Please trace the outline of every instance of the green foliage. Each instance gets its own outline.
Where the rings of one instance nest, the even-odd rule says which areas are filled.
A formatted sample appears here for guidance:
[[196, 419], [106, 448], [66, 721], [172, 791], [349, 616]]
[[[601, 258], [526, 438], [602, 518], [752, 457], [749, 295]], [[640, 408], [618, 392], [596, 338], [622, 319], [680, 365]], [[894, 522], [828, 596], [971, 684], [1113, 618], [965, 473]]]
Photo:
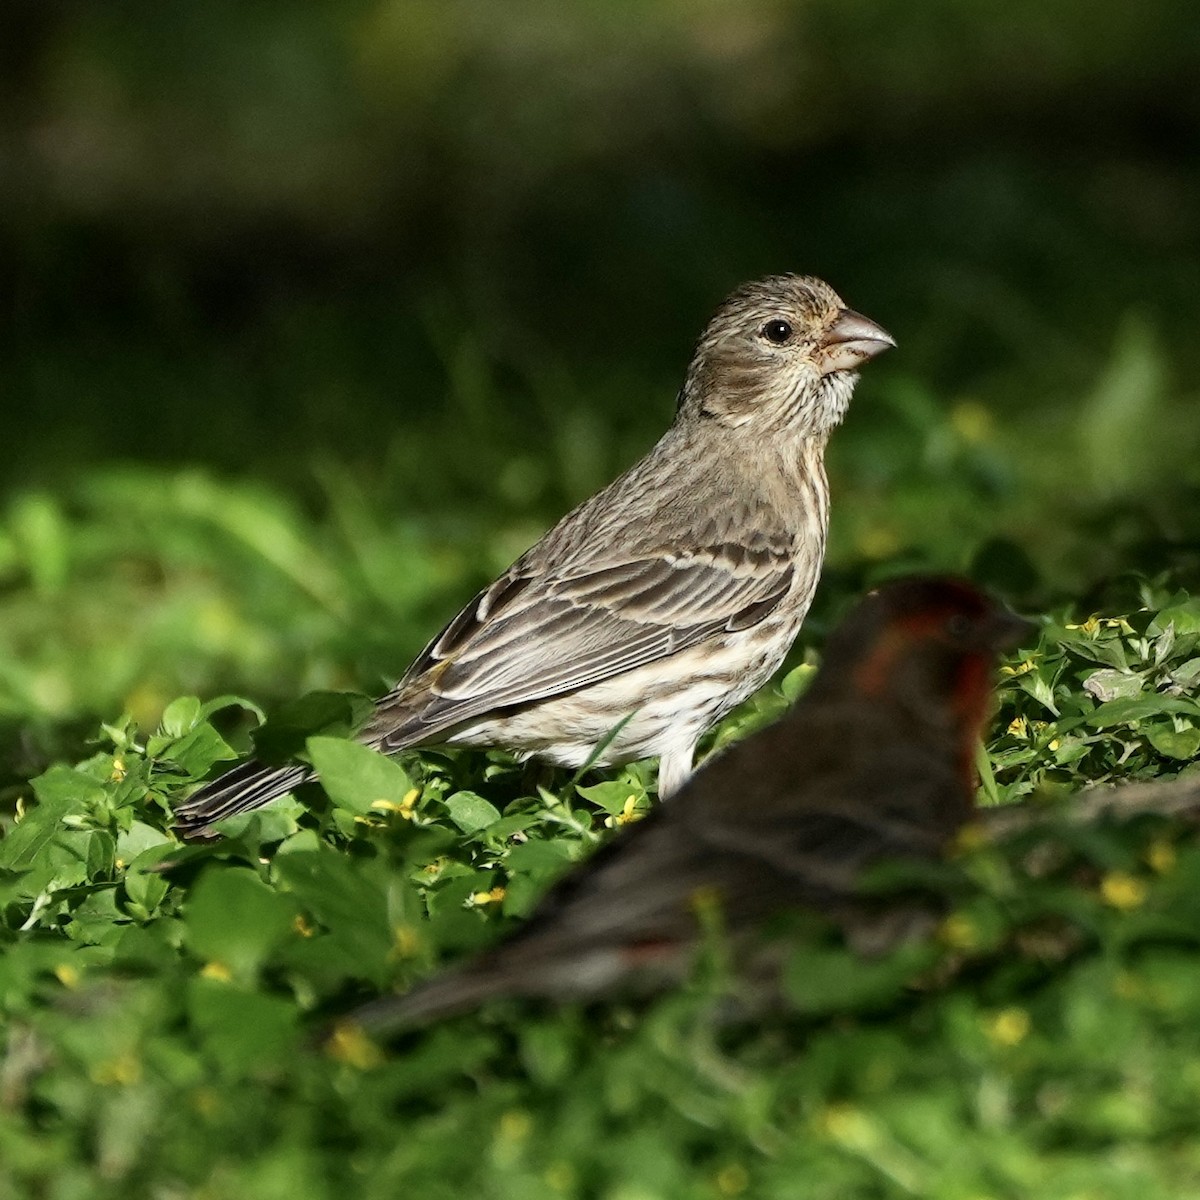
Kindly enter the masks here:
[[[600, 783], [532, 773], [498, 754], [422, 753], [394, 762], [327, 731], [351, 699], [323, 696], [291, 706], [277, 727], [308, 735], [307, 749], [327, 788], [230, 822], [228, 839], [185, 848], [169, 832], [168, 799], [233, 753], [214, 722], [248, 701], [176, 699], [148, 737], [127, 720], [107, 726], [90, 757], [44, 770], [0, 841], [0, 1081], [0, 1181], [5, 1195], [119, 1197], [162, 1194], [331, 1196], [351, 1182], [360, 1195], [652, 1197], [791, 1196], [802, 1178], [805, 1196], [1180, 1195], [1200, 1168], [1191, 1147], [1200, 1085], [1200, 997], [1193, 963], [1200, 946], [1200, 847], [1190, 832], [1148, 818], [1121, 828], [1062, 826], [1049, 856], [1028, 837], [970, 848], [945, 875], [955, 908], [936, 936], [869, 963], [809, 927], [793, 934], [788, 1011], [749, 1026], [716, 1020], [728, 981], [718, 956], [700, 967], [692, 986], [650, 1005], [557, 1010], [506, 1002], [380, 1048], [353, 1027], [327, 1024], [355, 1001], [410, 982], [498, 937], [554, 878], [646, 807], [645, 768], [637, 764]], [[1117, 778], [1163, 776], [1188, 767], [1200, 726], [1200, 606], [1185, 593], [1143, 580], [1135, 606], [1045, 619], [1036, 642], [1007, 665], [986, 763], [984, 800], [1000, 801]], [[812, 672], [807, 665], [730, 720], [718, 743], [778, 713]]]

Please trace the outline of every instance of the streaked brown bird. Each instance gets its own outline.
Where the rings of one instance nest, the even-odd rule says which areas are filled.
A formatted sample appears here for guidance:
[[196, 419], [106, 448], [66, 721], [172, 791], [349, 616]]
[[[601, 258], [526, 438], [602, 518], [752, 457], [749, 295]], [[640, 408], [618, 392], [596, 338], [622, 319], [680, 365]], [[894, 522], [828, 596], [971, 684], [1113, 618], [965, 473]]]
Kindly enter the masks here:
[[[658, 755], [660, 796], [676, 791], [691, 773], [695, 748], [704, 731], [767, 681], [782, 662], [809, 607], [821, 568], [828, 525], [828, 488], [823, 458], [829, 436], [845, 415], [861, 364], [895, 344], [882, 327], [846, 307], [830, 286], [813, 277], [781, 274], [741, 286], [718, 308], [695, 348], [670, 429], [641, 462], [565, 517], [430, 641], [394, 689], [382, 697], [360, 739], [387, 753], [428, 744], [497, 746], [569, 767], [612, 765]], [[314, 776], [308, 766], [265, 766], [251, 760], [203, 787], [176, 809], [183, 833], [205, 835], [214, 821], [259, 807]]]
[[[643, 990], [668, 985], [686, 975], [700, 937], [696, 897], [715, 899], [734, 954], [750, 948], [767, 917], [794, 907], [815, 909], [841, 926], [856, 947], [878, 951], [905, 931], [885, 899], [860, 892], [863, 870], [884, 861], [928, 862], [938, 857], [974, 811], [974, 753], [989, 710], [997, 653], [1017, 645], [1030, 626], [961, 579], [917, 576], [885, 585], [865, 599], [830, 636], [823, 665], [807, 694], [781, 722], [732, 748], [699, 773], [669, 804], [659, 806], [551, 889], [526, 925], [501, 945], [398, 996], [376, 1001], [353, 1018], [375, 1032], [449, 1015], [506, 994], [564, 999], [593, 997], [621, 987]], [[927, 903], [917, 916], [937, 910]]]

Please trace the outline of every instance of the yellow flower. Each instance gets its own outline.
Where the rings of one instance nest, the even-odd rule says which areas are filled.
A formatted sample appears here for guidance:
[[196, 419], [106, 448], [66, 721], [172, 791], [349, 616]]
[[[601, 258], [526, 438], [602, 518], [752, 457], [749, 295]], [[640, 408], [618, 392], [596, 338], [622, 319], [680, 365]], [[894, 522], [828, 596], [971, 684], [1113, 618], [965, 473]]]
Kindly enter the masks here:
[[94, 1083], [103, 1086], [136, 1084], [142, 1077], [142, 1065], [140, 1059], [130, 1051], [110, 1059], [105, 1060], [95, 1065], [90, 1072], [90, 1077]]
[[335, 1060], [362, 1071], [370, 1070], [380, 1065], [384, 1059], [382, 1051], [360, 1026], [348, 1021], [337, 1025], [325, 1046], [326, 1054]]
[[302, 937], [307, 938], [314, 936], [315, 930], [303, 914], [298, 913], [293, 920], [292, 925], [293, 931]]
[[953, 913], [942, 922], [938, 932], [939, 939], [951, 948], [961, 950], [971, 950], [977, 948], [980, 942], [978, 930], [973, 922], [963, 914]]
[[605, 819], [605, 825], [609, 828], [616, 828], [642, 819], [644, 813], [636, 810], [636, 797], [631, 794], [626, 799], [620, 812]]
[[985, 406], [976, 401], [962, 401], [951, 410], [950, 419], [951, 425], [962, 440], [969, 444], [978, 444], [987, 441], [991, 435], [993, 424], [992, 414]]
[[1093, 614], [1081, 624], [1067, 624], [1065, 627], [1072, 630], [1077, 630], [1092, 638], [1101, 628], [1101, 621], [1098, 614]]
[[1026, 1038], [1031, 1028], [1031, 1021], [1027, 1011], [1018, 1007], [1009, 1007], [999, 1011], [989, 1018], [984, 1019], [984, 1031], [989, 1040], [998, 1045], [1006, 1047], [1016, 1046]]
[[1028, 734], [1028, 722], [1024, 717], [1018, 716], [1009, 725], [1007, 731], [1010, 735], [1020, 738], [1025, 738]]
[[575, 1171], [569, 1163], [560, 1161], [550, 1165], [544, 1173], [543, 1178], [548, 1187], [558, 1192], [566, 1192], [573, 1189], [576, 1179]]
[[1147, 889], [1145, 883], [1126, 872], [1114, 871], [1106, 875], [1101, 883], [1100, 891], [1104, 901], [1114, 908], [1125, 911], [1139, 907], [1146, 899]]
[[483, 891], [472, 894], [470, 898], [472, 904], [476, 906], [482, 906], [503, 901], [506, 891], [505, 886], [498, 886], [487, 891]]
[[416, 803], [420, 796], [420, 789], [413, 788], [408, 791], [399, 804], [382, 798], [372, 801], [370, 805], [371, 809], [394, 813], [407, 820], [411, 820], [414, 814]]
[[202, 969], [200, 973], [201, 977], [225, 983], [232, 981], [232, 973], [226, 965], [217, 961], [209, 961]]
[[731, 1164], [724, 1167], [717, 1173], [715, 1180], [718, 1192], [724, 1196], [736, 1196], [745, 1192], [749, 1184], [749, 1176], [744, 1167], [739, 1164]]
[[509, 1110], [502, 1115], [498, 1124], [497, 1133], [501, 1140], [513, 1142], [525, 1140], [533, 1130], [533, 1122], [528, 1113], [522, 1110]]
[[125, 763], [123, 759], [119, 757], [114, 757], [110, 775], [110, 781], [119, 782], [125, 778], [127, 771]]
[[961, 827], [953, 840], [953, 853], [969, 853], [987, 844], [989, 840], [988, 831], [981, 822], [972, 822]]
[[421, 942], [420, 938], [416, 931], [410, 925], [398, 925], [393, 928], [394, 944], [394, 952], [401, 958], [410, 958], [419, 950]]
[[53, 972], [55, 976], [63, 986], [69, 989], [73, 989], [77, 987], [80, 980], [80, 974], [76, 967], [66, 962], [55, 967]]
[[1152, 841], [1147, 848], [1145, 854], [1146, 861], [1156, 873], [1161, 874], [1169, 872], [1175, 865], [1177, 857], [1174, 845], [1168, 841], [1160, 838]]
[[1016, 677], [1031, 672], [1036, 668], [1033, 659], [1026, 659], [1016, 666], [1002, 665], [1000, 669], [1000, 674]]

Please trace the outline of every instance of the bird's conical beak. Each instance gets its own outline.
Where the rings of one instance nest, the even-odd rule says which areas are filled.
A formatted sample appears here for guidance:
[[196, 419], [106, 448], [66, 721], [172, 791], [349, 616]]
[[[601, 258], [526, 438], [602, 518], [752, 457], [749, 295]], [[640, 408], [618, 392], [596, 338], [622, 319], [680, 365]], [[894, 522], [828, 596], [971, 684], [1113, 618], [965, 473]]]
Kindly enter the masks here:
[[823, 373], [853, 369], [896, 345], [895, 340], [878, 324], [854, 310], [842, 308], [819, 342], [818, 360]]

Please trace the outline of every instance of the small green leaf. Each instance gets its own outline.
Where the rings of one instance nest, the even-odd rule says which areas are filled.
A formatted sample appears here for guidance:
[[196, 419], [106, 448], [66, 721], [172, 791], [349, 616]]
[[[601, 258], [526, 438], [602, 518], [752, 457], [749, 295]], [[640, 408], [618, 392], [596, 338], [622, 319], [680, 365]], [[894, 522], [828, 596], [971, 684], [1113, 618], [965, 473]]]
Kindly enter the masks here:
[[63, 803], [67, 806], [63, 811], [82, 812], [93, 806], [103, 803], [106, 797], [105, 789], [97, 780], [82, 772], [63, 765], [55, 765], [30, 782], [40, 804]]
[[1083, 680], [1082, 688], [1102, 702], [1120, 698], [1134, 697], [1142, 692], [1142, 678], [1133, 672], [1110, 669], [1102, 669], [1092, 673]]
[[1147, 739], [1155, 749], [1169, 758], [1187, 761], [1192, 760], [1200, 749], [1200, 729], [1194, 728], [1178, 730], [1168, 727], [1155, 725], [1150, 727], [1145, 731]]
[[250, 978], [274, 947], [287, 936], [297, 909], [290, 898], [273, 891], [251, 870], [210, 867], [201, 875], [186, 904], [187, 941], [192, 952], [201, 958], [220, 964], [236, 978]]
[[817, 672], [817, 666], [806, 663], [795, 668], [784, 676], [780, 686], [783, 694], [789, 703], [793, 703], [806, 692]]
[[412, 784], [406, 772], [395, 761], [360, 743], [341, 738], [312, 737], [307, 740], [308, 753], [318, 774], [321, 785], [335, 805], [352, 813], [362, 815], [389, 806], [399, 807], [412, 790]]
[[631, 795], [636, 798], [638, 790], [625, 782], [613, 780], [586, 787], [577, 786], [576, 790], [581, 796], [602, 809], [611, 816], [620, 813]]
[[195, 725], [199, 718], [200, 710], [200, 700], [194, 696], [185, 696], [172, 701], [163, 712], [160, 724], [161, 731], [168, 736], [178, 738], [189, 732]]
[[488, 801], [474, 792], [462, 791], [450, 796], [444, 801], [452, 821], [465, 833], [470, 834], [481, 831], [500, 819], [501, 815], [498, 809]]

